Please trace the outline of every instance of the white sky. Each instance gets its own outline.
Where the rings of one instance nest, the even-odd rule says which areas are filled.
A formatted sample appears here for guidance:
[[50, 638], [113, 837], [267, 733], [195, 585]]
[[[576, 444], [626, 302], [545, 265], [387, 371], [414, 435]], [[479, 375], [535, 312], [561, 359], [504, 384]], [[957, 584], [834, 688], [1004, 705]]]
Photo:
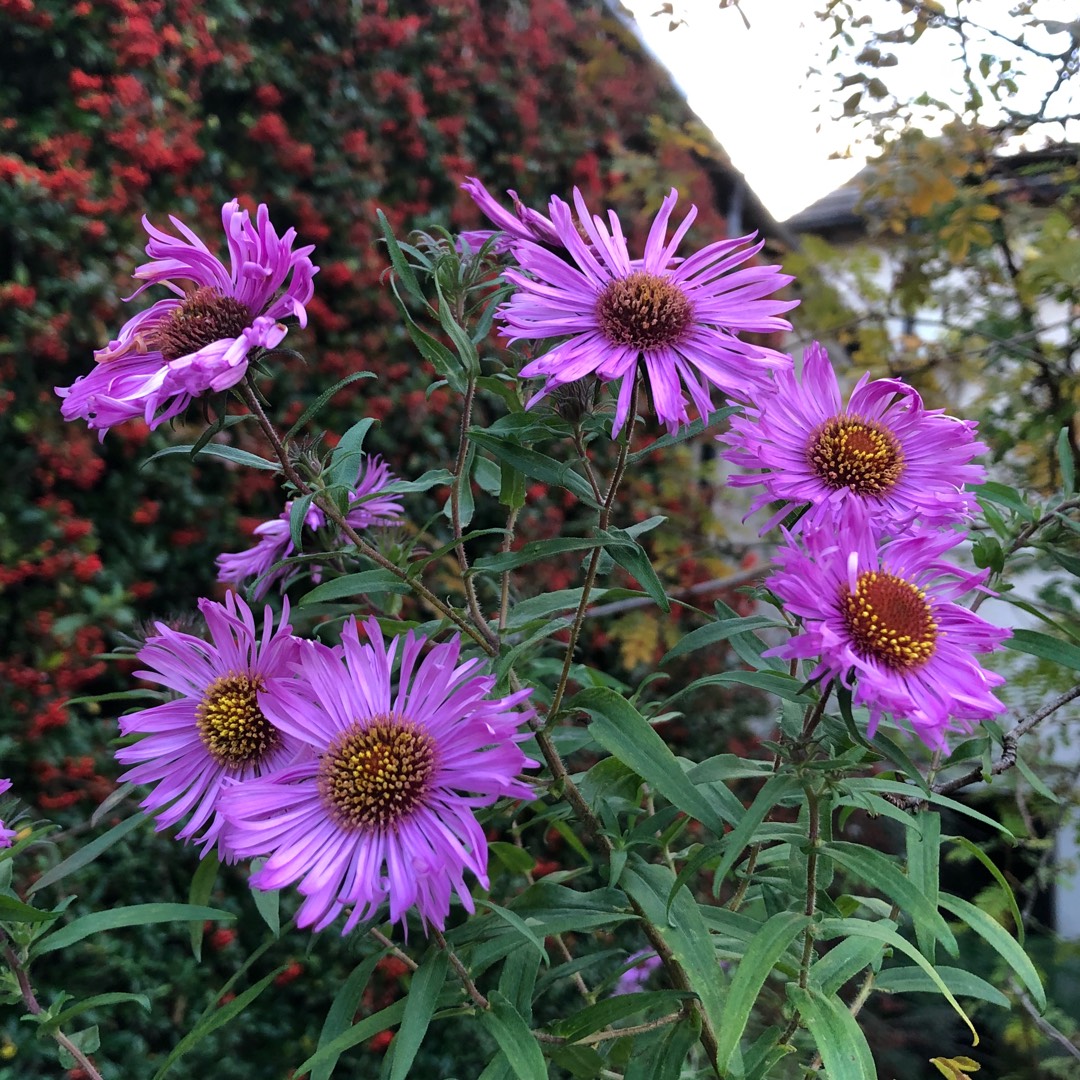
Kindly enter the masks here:
[[[813, 16], [818, 0], [741, 0], [741, 7], [751, 24], [748, 30], [736, 8], [721, 9], [716, 0], [675, 0], [675, 11], [687, 23], [669, 32], [667, 16], [652, 17], [661, 7], [661, 0], [621, 0], [635, 15], [646, 43], [673, 74], [691, 106], [711, 130], [767, 208], [780, 222], [844, 183], [862, 167], [874, 148], [849, 144], [850, 131], [828, 118], [837, 107], [821, 96], [827, 84], [823, 79], [807, 85], [807, 70], [821, 55], [820, 44], [831, 28]], [[932, 40], [951, 41], [952, 35], [929, 33], [912, 53], [919, 62], [888, 69], [883, 75], [890, 89], [910, 88], [947, 96], [952, 83], [959, 83], [959, 72], [946, 51], [935, 55], [925, 47]], [[1009, 15], [1013, 0], [983, 0], [966, 11], [1015, 35], [1023, 26]], [[1037, 9], [1040, 15], [1067, 20], [1077, 17], [1076, 0], [1042, 0]], [[887, 8], [896, 8], [895, 0], [860, 0], [860, 14], [879, 9], [892, 24]], [[830, 153], [851, 153], [847, 160], [830, 160]], [[1056, 37], [1053, 45], [1062, 48], [1062, 38]], [[813, 111], [815, 104], [823, 105], [820, 114]]]

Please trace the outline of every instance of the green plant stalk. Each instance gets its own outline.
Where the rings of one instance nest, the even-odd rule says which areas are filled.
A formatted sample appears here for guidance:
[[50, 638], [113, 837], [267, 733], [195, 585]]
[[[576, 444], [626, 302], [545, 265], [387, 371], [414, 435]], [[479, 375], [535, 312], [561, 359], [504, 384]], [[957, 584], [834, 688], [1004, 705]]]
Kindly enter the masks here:
[[[571, 629], [561, 676], [548, 712], [547, 725], [555, 722], [566, 691], [575, 650], [587, 610], [589, 597], [595, 580], [602, 551], [601, 546], [593, 549], [586, 572], [581, 597]], [[618, 459], [598, 517], [598, 530], [605, 530], [609, 524], [616, 494], [626, 468], [634, 421], [636, 415], [640, 384], [640, 374], [635, 368], [634, 381], [626, 425], [620, 437]]]
[[239, 386], [242, 398], [252, 412], [271, 445], [286, 477], [302, 495], [313, 495], [318, 506], [362, 554], [397, 577], [437, 611], [475, 641], [490, 655], [497, 655], [497, 650], [478, 629], [442, 601], [424, 585], [390, 560], [360, 537], [331, 500], [314, 491], [299, 475], [288, 459], [287, 451], [261, 406], [251, 384], [251, 375]]
[[[37, 1016], [43, 1012], [30, 983], [28, 974], [7, 940], [3, 945], [3, 956], [16, 979], [25, 1007], [30, 1014]], [[75, 1043], [58, 1028], [48, 1032], [54, 1039], [78, 1064], [90, 1080], [102, 1080], [101, 1075], [89, 1059]], [[6, 933], [0, 929], [0, 934], [7, 938]]]
[[461, 484], [470, 482], [469, 477], [464, 475], [468, 446], [467, 431], [470, 425], [476, 389], [475, 378], [469, 377], [463, 402], [459, 441], [450, 498], [452, 527], [456, 543], [455, 547], [469, 611], [475, 625], [497, 652], [498, 646], [498, 637], [492, 633], [480, 607], [462, 539], [463, 533], [460, 508]]
[[[808, 785], [804, 788], [807, 798], [809, 823], [808, 832], [809, 849], [807, 855], [805, 914], [812, 919], [816, 911], [818, 849], [820, 845], [820, 795], [812, 786]], [[813, 954], [813, 929], [810, 923], [804, 932], [803, 949], [799, 968], [798, 985], [805, 990], [808, 984], [808, 974]], [[800, 1016], [796, 1009], [778, 1041], [782, 1044], [788, 1042], [799, 1026]]]

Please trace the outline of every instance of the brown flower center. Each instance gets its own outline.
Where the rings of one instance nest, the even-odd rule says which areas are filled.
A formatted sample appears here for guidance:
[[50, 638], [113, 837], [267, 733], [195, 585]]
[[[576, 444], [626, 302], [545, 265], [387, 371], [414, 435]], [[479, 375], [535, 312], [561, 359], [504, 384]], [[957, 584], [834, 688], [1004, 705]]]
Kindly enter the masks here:
[[159, 350], [167, 360], [174, 360], [191, 354], [217, 341], [236, 338], [252, 324], [252, 313], [245, 305], [209, 286], [202, 286], [187, 296], [179, 308], [174, 309], [161, 325], [155, 328], [148, 341], [149, 348]]
[[436, 762], [435, 741], [416, 725], [400, 716], [378, 717], [375, 722], [363, 728], [356, 724], [333, 740], [320, 761], [317, 776], [317, 787], [324, 805], [338, 824], [349, 829], [393, 828], [421, 803], [428, 790]]
[[807, 448], [808, 461], [820, 479], [833, 491], [847, 486], [858, 496], [884, 495], [893, 488], [903, 473], [904, 458], [896, 435], [877, 423], [854, 417], [835, 417], [828, 421], [815, 433]]
[[597, 300], [596, 313], [602, 330], [612, 343], [645, 350], [673, 345], [680, 340], [693, 320], [693, 308], [685, 293], [666, 278], [643, 271], [634, 271], [629, 276], [611, 281]]
[[854, 594], [843, 596], [845, 622], [857, 653], [865, 659], [873, 659], [896, 672], [909, 672], [921, 667], [935, 654], [938, 628], [924, 592], [907, 580], [884, 572], [870, 571], [859, 576]]
[[196, 710], [196, 724], [199, 736], [210, 755], [217, 763], [234, 770], [261, 762], [280, 743], [280, 734], [264, 715], [257, 702], [257, 691], [264, 689], [264, 682], [258, 677], [253, 679], [246, 675], [233, 674], [218, 678], [208, 686]]

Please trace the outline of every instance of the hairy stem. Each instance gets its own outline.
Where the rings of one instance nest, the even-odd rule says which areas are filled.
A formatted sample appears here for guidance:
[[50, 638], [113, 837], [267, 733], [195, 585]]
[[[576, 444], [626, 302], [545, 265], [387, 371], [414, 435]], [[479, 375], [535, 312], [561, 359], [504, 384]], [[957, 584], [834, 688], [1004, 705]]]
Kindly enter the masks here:
[[498, 638], [492, 632], [480, 608], [474, 582], [469, 571], [469, 564], [462, 539], [463, 531], [460, 506], [462, 485], [472, 482], [465, 472], [469, 444], [467, 433], [470, 426], [476, 388], [475, 380], [470, 378], [467, 384], [462, 410], [458, 449], [450, 498], [453, 535], [456, 542], [455, 547], [468, 607], [475, 625], [497, 652]]
[[448, 943], [439, 929], [432, 927], [432, 933], [439, 947], [446, 953], [450, 963], [464, 986], [470, 998], [477, 1007], [485, 1011], [490, 1010], [490, 1003], [478, 989], [462, 963]]
[[[548, 724], [553, 723], [557, 717], [566, 691], [577, 643], [588, 607], [588, 601], [596, 576], [603, 549], [599, 546], [593, 549], [586, 572], [581, 596], [571, 629], [562, 671], [548, 714]], [[621, 434], [617, 462], [598, 517], [598, 531], [604, 531], [609, 525], [616, 494], [626, 468], [640, 385], [640, 376], [635, 372], [634, 381], [626, 426]]]
[[497, 648], [491, 644], [483, 633], [437, 597], [425, 586], [360, 537], [331, 500], [314, 491], [299, 475], [289, 460], [287, 451], [259, 402], [249, 379], [238, 385], [241, 395], [270, 443], [286, 477], [301, 495], [313, 494], [315, 503], [340, 530], [360, 553], [407, 584], [417, 595], [476, 642], [490, 655], [497, 655]]
[[[41, 1014], [43, 1010], [34, 993], [27, 972], [9, 943], [9, 938], [3, 943], [3, 956], [17, 981], [24, 1005], [29, 1013], [36, 1016]], [[52, 1029], [49, 1033], [59, 1045], [74, 1059], [90, 1080], [102, 1080], [101, 1074], [85, 1054], [71, 1039], [58, 1029]], [[6, 933], [0, 929], [0, 934], [7, 938]]]

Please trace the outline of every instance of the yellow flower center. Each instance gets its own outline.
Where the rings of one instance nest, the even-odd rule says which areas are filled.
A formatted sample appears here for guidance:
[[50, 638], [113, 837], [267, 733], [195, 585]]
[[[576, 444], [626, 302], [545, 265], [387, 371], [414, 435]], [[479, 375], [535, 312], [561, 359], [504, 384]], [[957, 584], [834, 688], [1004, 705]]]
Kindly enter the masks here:
[[263, 714], [257, 702], [257, 692], [265, 687], [260, 677], [253, 679], [246, 675], [232, 674], [217, 678], [206, 690], [196, 710], [196, 725], [201, 741], [215, 761], [232, 770], [259, 763], [280, 744], [280, 733]]
[[320, 761], [317, 776], [317, 787], [322, 801], [338, 824], [348, 829], [393, 828], [421, 803], [428, 791], [436, 763], [435, 740], [411, 721], [394, 715], [380, 718], [365, 728], [356, 723], [332, 741]]
[[868, 571], [859, 576], [854, 594], [846, 594], [843, 599], [845, 623], [857, 653], [865, 659], [873, 659], [896, 672], [910, 672], [922, 667], [935, 654], [938, 628], [924, 591], [903, 578], [879, 571]]
[[693, 320], [693, 308], [685, 293], [666, 278], [643, 271], [634, 271], [629, 276], [611, 281], [597, 300], [596, 313], [602, 330], [612, 343], [645, 350], [673, 345], [681, 339]]
[[904, 457], [896, 436], [890, 431], [877, 423], [852, 416], [834, 418], [826, 422], [813, 436], [807, 448], [807, 458], [818, 477], [833, 491], [848, 486], [856, 495], [869, 496], [886, 494], [894, 487], [904, 470]]

